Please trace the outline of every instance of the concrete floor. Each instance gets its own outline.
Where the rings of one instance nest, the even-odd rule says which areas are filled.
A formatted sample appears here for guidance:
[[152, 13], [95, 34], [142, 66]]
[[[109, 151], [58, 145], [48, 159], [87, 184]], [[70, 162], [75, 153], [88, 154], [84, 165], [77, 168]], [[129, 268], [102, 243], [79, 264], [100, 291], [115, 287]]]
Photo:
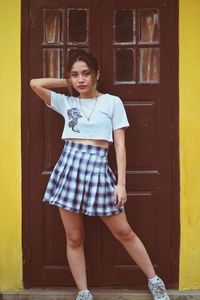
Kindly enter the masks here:
[[[59, 289], [28, 289], [12, 291], [8, 291], [0, 292], [0, 300], [75, 300], [77, 291], [73, 289], [66, 289], [66, 290], [57, 288]], [[122, 289], [96, 288], [92, 288], [91, 290], [94, 296], [94, 300], [152, 300], [152, 298], [148, 291], [149, 290], [142, 290]], [[200, 300], [200, 291], [186, 291], [182, 292], [175, 290], [168, 290], [171, 300], [189, 300], [193, 299], [196, 300]]]

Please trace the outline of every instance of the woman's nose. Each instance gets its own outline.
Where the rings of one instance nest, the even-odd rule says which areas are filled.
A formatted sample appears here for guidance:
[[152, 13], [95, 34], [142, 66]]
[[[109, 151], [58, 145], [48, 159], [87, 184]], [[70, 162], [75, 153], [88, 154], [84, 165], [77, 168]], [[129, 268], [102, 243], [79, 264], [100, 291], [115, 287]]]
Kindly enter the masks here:
[[79, 84], [80, 83], [84, 81], [84, 79], [82, 75], [79, 75], [78, 82], [79, 80]]

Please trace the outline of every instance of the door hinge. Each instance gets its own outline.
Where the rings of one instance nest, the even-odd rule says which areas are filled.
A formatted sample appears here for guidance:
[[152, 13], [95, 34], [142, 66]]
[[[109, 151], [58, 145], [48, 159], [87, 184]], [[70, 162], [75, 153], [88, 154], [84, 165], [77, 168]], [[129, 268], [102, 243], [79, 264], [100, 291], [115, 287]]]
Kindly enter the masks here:
[[28, 34], [30, 30], [30, 19], [28, 17], [26, 20], [26, 27]]
[[175, 31], [177, 22], [177, 17], [173, 12], [170, 16], [170, 24], [169, 28], [170, 26], [170, 31]]
[[31, 131], [29, 129], [27, 132], [27, 136], [26, 134], [27, 138], [27, 144], [29, 145], [30, 144], [31, 136]]
[[25, 265], [30, 264], [31, 260], [31, 251], [30, 247], [25, 247], [23, 251], [23, 265]]
[[174, 126], [172, 124], [170, 127], [170, 135], [171, 141], [174, 137]]

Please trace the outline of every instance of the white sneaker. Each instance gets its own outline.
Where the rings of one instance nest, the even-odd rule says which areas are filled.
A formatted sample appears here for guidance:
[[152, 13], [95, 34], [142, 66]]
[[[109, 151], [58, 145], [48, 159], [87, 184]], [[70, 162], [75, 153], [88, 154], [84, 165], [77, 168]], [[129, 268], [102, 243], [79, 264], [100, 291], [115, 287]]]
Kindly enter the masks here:
[[77, 296], [76, 300], [93, 300], [93, 297], [90, 291], [80, 291]]
[[163, 281], [158, 277], [158, 281], [154, 284], [152, 284], [149, 280], [148, 285], [148, 286], [154, 300], [170, 300], [169, 296], [168, 295]]

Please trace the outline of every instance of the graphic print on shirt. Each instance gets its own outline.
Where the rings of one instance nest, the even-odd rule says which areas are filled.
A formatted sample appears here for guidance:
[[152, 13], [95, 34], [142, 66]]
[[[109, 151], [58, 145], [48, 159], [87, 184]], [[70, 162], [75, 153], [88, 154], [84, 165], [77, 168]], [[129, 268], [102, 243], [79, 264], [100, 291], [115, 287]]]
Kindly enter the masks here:
[[80, 110], [76, 107], [74, 107], [72, 108], [67, 110], [67, 114], [69, 119], [68, 126], [75, 132], [81, 133], [80, 132], [80, 130], [74, 126], [78, 125], [78, 119], [82, 117], [84, 117], [80, 114]]

